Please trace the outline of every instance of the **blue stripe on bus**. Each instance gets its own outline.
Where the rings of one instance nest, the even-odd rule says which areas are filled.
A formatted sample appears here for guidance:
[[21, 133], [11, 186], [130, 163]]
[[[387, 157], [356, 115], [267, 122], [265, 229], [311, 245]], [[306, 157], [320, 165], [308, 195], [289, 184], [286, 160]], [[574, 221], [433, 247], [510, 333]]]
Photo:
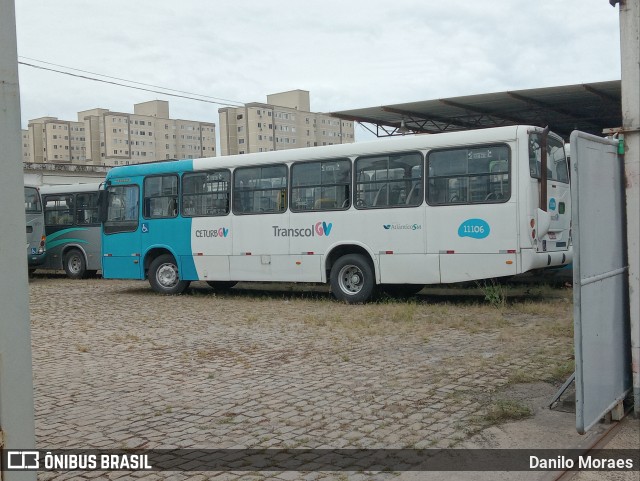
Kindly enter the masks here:
[[52, 242], [50, 242], [47, 237], [46, 245], [46, 249], [52, 249], [60, 245], [61, 245], [68, 243], [89, 244], [87, 240], [85, 240], [77, 238], [67, 238], [56, 240]]
[[55, 232], [46, 236], [47, 240], [54, 239], [60, 236], [71, 232], [82, 231], [86, 231], [89, 229], [85, 228], [66, 228], [68, 229], [63, 229]]

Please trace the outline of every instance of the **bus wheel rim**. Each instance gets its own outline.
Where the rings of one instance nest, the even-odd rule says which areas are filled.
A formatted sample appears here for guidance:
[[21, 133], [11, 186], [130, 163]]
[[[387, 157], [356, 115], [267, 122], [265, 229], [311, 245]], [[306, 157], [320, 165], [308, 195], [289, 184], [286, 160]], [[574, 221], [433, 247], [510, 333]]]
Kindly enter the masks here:
[[76, 255], [72, 255], [74, 256], [71, 256], [68, 262], [68, 267], [71, 272], [75, 274], [79, 273], [81, 269], [81, 263], [80, 258]]
[[363, 286], [364, 279], [364, 275], [361, 269], [354, 265], [347, 265], [340, 270], [339, 277], [339, 284], [342, 291], [350, 295], [354, 295], [360, 292]]
[[178, 274], [177, 269], [175, 265], [168, 263], [166, 263], [161, 265], [158, 269], [156, 274], [156, 278], [158, 282], [161, 286], [166, 288], [170, 288], [176, 285], [178, 281]]

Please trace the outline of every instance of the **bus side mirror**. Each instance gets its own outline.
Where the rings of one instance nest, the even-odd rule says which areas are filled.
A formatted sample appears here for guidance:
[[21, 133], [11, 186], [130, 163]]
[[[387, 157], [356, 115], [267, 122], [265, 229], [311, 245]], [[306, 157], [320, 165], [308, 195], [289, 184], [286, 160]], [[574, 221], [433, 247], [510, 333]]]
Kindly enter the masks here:
[[98, 200], [98, 208], [99, 222], [102, 223], [106, 222], [107, 218], [107, 212], [108, 202], [107, 204], [108, 196], [108, 192], [105, 190], [100, 190]]

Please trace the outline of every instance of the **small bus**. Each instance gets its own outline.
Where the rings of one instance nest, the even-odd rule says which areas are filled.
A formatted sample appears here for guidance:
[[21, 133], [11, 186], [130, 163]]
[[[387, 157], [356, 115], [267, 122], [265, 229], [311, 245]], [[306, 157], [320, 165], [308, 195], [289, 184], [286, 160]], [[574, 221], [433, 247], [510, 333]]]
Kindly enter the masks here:
[[353, 304], [369, 300], [378, 288], [398, 292], [416, 292], [427, 284], [450, 283], [516, 275], [530, 270], [568, 264], [572, 261], [570, 184], [563, 139], [545, 129], [531, 126], [511, 126], [481, 130], [387, 138], [368, 142], [114, 167], [107, 175], [101, 200], [103, 274], [104, 278], [147, 279], [156, 292], [173, 295], [184, 291], [191, 281], [205, 281], [217, 289], [229, 288], [239, 281], [328, 282], [335, 297]]
[[99, 183], [46, 186], [41, 187], [42, 200], [44, 208], [44, 221], [46, 236], [47, 257], [40, 269], [64, 270], [68, 277], [74, 279], [80, 279], [96, 275], [97, 271], [101, 269], [101, 234], [100, 221], [98, 215]]
[[44, 217], [40, 193], [38, 187], [24, 185], [24, 192], [25, 211], [26, 221], [26, 236], [27, 250], [28, 268], [30, 273], [45, 262], [46, 256], [45, 236]]

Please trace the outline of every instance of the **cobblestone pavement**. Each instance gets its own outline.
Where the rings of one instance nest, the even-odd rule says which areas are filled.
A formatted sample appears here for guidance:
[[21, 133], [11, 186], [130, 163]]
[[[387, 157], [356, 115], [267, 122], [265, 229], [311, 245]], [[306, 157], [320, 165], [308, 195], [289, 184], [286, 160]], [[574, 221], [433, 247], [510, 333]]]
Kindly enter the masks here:
[[[567, 363], [572, 347], [570, 291], [520, 298], [499, 308], [483, 303], [483, 297], [418, 296], [417, 300], [381, 302], [353, 307], [332, 300], [323, 288], [314, 294], [282, 288], [265, 292], [239, 287], [227, 294], [217, 293], [197, 282], [187, 295], [165, 297], [154, 294], [145, 282], [99, 280], [73, 281], [60, 277], [36, 276], [30, 283], [37, 447], [41, 449], [80, 448], [418, 448], [454, 446], [484, 425], [483, 417], [497, 394], [512, 382], [552, 379]], [[39, 479], [156, 479], [195, 480], [278, 479], [393, 480], [394, 472], [163, 472], [61, 472], [39, 474]]]

